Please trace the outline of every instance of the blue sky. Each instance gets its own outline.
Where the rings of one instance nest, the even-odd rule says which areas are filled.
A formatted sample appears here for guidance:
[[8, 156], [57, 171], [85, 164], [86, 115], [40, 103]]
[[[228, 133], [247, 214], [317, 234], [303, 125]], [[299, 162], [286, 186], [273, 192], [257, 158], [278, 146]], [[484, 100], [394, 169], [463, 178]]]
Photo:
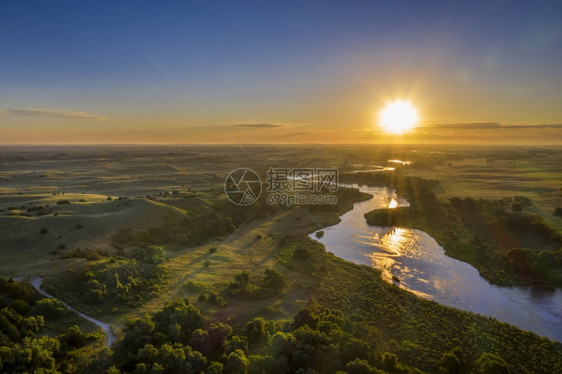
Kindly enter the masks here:
[[[218, 127], [157, 68], [148, 55], [154, 56], [222, 122], [246, 142], [268, 142], [272, 131], [287, 137], [287, 141], [308, 142], [335, 129], [404, 59], [409, 64], [350, 122], [350, 130], [334, 141], [353, 142], [352, 133], [361, 140], [366, 132], [377, 134], [376, 114], [388, 100], [409, 99], [419, 110], [423, 125], [483, 122], [506, 124], [554, 124], [562, 122], [562, 3], [497, 1], [475, 3], [383, 1], [215, 2], [39, 2], [4, 1], [0, 3], [0, 130], [0, 143], [33, 143], [43, 141], [82, 142], [201, 142], [208, 138], [219, 143], [226, 140]], [[275, 130], [242, 129], [233, 125], [241, 123], [271, 123], [281, 125]], [[299, 133], [309, 134], [295, 140], [287, 135]], [[46, 111], [21, 112], [25, 109]]]

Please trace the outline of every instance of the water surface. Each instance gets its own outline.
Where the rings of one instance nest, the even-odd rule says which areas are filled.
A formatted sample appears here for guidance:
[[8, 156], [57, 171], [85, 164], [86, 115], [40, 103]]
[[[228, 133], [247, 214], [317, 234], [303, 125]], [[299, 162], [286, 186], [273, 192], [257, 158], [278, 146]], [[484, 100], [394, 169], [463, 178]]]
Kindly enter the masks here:
[[[325, 235], [321, 238], [317, 238], [314, 232], [310, 237], [324, 244], [327, 250], [346, 260], [361, 264], [370, 265], [382, 270], [384, 279], [419, 295], [448, 306], [493, 317], [501, 321], [513, 324], [524, 330], [530, 330], [539, 335], [562, 341], [562, 290], [549, 291], [530, 287], [501, 287], [493, 285], [480, 276], [477, 270], [471, 265], [447, 256], [441, 246], [428, 234], [418, 230], [395, 227], [382, 227], [368, 225], [363, 215], [375, 209], [410, 205], [405, 199], [399, 198], [393, 190], [386, 188], [353, 185], [363, 192], [373, 195], [372, 199], [355, 204], [353, 209], [341, 216], [341, 222], [333, 226], [322, 229]], [[401, 281], [393, 281], [393, 277]]]

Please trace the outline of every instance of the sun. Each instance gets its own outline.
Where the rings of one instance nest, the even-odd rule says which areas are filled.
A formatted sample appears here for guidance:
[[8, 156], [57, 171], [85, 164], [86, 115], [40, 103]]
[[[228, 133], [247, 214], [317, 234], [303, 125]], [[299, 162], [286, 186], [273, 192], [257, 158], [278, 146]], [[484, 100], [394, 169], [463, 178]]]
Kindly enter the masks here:
[[400, 100], [388, 103], [380, 114], [379, 119], [379, 126], [386, 132], [392, 134], [401, 134], [414, 128], [417, 124], [419, 120], [417, 110], [407, 101]]

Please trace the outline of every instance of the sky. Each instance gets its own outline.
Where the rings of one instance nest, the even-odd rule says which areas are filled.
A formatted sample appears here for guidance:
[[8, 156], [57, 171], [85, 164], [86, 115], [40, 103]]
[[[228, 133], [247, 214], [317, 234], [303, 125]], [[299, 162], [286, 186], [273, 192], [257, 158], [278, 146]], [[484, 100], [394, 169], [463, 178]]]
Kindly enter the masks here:
[[[562, 1], [493, 1], [471, 2], [435, 1], [289, 1], [270, 2], [196, 1], [79, 1], [4, 1], [0, 2], [0, 144], [36, 144], [301, 143], [382, 143], [562, 144]], [[385, 133], [377, 121], [385, 105], [396, 100], [407, 100], [418, 110], [419, 122], [414, 130], [399, 135]]]

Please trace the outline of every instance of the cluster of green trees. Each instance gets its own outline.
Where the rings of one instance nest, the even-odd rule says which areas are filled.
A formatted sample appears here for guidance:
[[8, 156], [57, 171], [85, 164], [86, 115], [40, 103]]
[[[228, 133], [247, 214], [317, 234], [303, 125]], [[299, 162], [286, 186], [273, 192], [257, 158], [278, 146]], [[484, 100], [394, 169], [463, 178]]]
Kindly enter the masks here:
[[234, 280], [229, 285], [229, 293], [240, 298], [252, 299], [253, 298], [265, 298], [282, 293], [286, 285], [285, 277], [280, 273], [273, 269], [265, 269], [263, 277], [255, 277], [244, 271], [234, 276]]
[[[57, 373], [63, 368], [68, 368], [76, 358], [75, 351], [100, 338], [101, 334], [95, 333], [86, 334], [81, 332], [78, 326], [72, 326], [64, 333], [54, 337], [42, 336], [47, 323], [65, 318], [67, 312], [58, 301], [51, 299], [44, 299], [35, 291], [28, 281], [18, 282], [0, 277], [0, 373], [23, 373], [27, 372], [48, 373]], [[73, 370], [62, 370], [71, 372]]]
[[[128, 322], [123, 338], [115, 346], [113, 355], [108, 363], [110, 373], [128, 372], [139, 373], [168, 372], [201, 373], [359, 373], [423, 373], [418, 369], [407, 365], [395, 354], [384, 350], [382, 334], [373, 323], [357, 314], [347, 316], [340, 310], [326, 307], [313, 302], [299, 310], [290, 321], [269, 321], [259, 317], [250, 320], [242, 327], [235, 329], [224, 323], [205, 323], [198, 309], [186, 299], [177, 299], [170, 302], [160, 311]], [[433, 363], [434, 370], [443, 373], [517, 373], [516, 368], [498, 355], [485, 352], [469, 363], [462, 349], [453, 348]]]
[[381, 336], [379, 331], [356, 315], [349, 318], [341, 311], [328, 308], [315, 304], [300, 309], [292, 320], [279, 322], [268, 321], [260, 317], [255, 318], [235, 332], [231, 326], [221, 323], [205, 324], [198, 309], [186, 299], [177, 299], [170, 302], [160, 311], [128, 322], [123, 338], [116, 344], [112, 360], [111, 372], [126, 372], [143, 373], [148, 372], [223, 373], [332, 373], [338, 371], [349, 373], [373, 373], [377, 372], [402, 373], [421, 372], [399, 362], [396, 356], [387, 352], [380, 354], [379, 349]]
[[154, 296], [169, 279], [169, 271], [165, 264], [165, 251], [159, 246], [150, 246], [142, 249], [136, 249], [126, 256], [120, 255], [106, 256], [105, 252], [81, 250], [71, 252], [71, 255], [94, 257], [93, 259], [102, 259], [93, 264], [86, 266], [80, 270], [67, 270], [64, 276], [59, 281], [55, 281], [55, 287], [64, 294], [70, 295], [84, 303], [99, 306], [121, 307], [136, 305]]
[[98, 249], [87, 249], [76, 248], [63, 254], [58, 258], [62, 259], [79, 258], [83, 258], [92, 261], [100, 260], [104, 257], [110, 257], [110, 254], [106, 251]]

